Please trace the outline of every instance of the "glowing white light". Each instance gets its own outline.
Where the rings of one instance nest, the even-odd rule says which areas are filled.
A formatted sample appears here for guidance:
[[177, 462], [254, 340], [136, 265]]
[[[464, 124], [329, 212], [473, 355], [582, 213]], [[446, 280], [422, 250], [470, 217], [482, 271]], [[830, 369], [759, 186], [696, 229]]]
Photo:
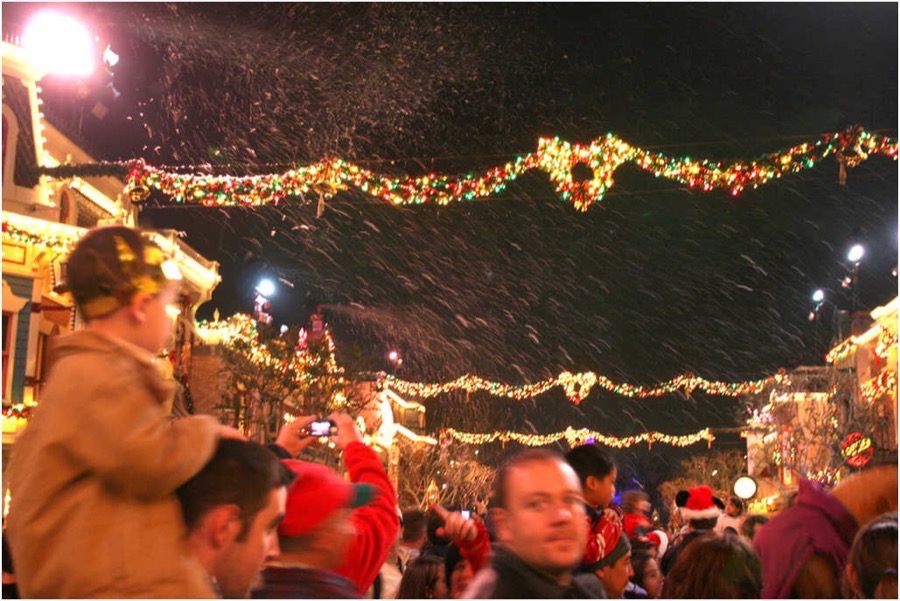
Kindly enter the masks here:
[[391, 351], [389, 354], [389, 359], [392, 361], [396, 361], [399, 357], [399, 355], [397, 351]]
[[34, 62], [50, 73], [65, 75], [87, 76], [94, 71], [93, 56], [93, 43], [90, 35], [84, 25], [72, 18], [53, 11], [45, 11], [37, 14], [28, 24], [22, 38], [22, 44]]
[[860, 244], [854, 244], [850, 249], [848, 253], [847, 258], [850, 262], [854, 263], [858, 263], [862, 258], [865, 252], [864, 247]]
[[110, 67], [116, 66], [119, 61], [119, 57], [116, 53], [112, 51], [110, 46], [108, 45], [103, 54], [103, 61]]
[[815, 290], [812, 296], [812, 300], [817, 303], [821, 302], [824, 300], [825, 294], [823, 290], [819, 289]]
[[271, 280], [267, 279], [262, 279], [259, 283], [256, 290], [259, 294], [265, 297], [268, 297], [274, 294], [275, 290], [275, 284]]
[[733, 491], [735, 495], [742, 499], [750, 499], [757, 493], [757, 483], [753, 478], [747, 475], [742, 475], [735, 480], [733, 487]]
[[169, 280], [182, 280], [183, 278], [181, 271], [177, 264], [174, 260], [168, 259], [161, 264], [161, 268], [165, 277]]

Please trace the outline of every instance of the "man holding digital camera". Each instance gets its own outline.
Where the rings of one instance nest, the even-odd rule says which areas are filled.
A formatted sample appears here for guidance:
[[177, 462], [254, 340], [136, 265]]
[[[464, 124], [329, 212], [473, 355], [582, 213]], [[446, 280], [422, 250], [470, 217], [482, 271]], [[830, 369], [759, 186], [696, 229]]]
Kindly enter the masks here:
[[362, 597], [373, 582], [399, 532], [399, 523], [396, 495], [378, 455], [364, 444], [352, 418], [347, 413], [331, 414], [327, 419], [332, 422], [331, 439], [343, 454], [343, 461], [349, 482], [324, 466], [291, 459], [319, 438], [309, 432], [316, 417], [300, 417], [283, 427], [272, 449], [297, 477], [288, 491], [285, 516], [279, 528], [280, 556], [268, 565], [263, 574], [265, 586], [253, 596], [259, 598], [301, 598], [306, 597], [339, 598]]

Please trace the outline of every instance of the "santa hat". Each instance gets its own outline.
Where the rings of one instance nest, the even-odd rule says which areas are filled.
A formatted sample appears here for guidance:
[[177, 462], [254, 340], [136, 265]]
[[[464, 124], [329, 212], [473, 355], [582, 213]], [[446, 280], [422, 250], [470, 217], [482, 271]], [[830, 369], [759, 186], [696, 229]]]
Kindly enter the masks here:
[[668, 536], [664, 530], [654, 530], [646, 534], [647, 539], [657, 548], [657, 556], [661, 559], [667, 550], [669, 541]]
[[698, 520], [718, 518], [721, 514], [725, 506], [721, 500], [713, 496], [712, 489], [708, 486], [704, 485], [679, 491], [676, 496], [675, 502], [683, 518], [687, 520]]

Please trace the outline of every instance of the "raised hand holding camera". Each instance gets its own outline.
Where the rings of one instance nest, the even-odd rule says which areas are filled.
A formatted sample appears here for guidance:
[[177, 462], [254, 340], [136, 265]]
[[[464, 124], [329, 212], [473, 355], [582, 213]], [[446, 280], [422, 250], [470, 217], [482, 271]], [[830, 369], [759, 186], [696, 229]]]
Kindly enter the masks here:
[[356, 427], [355, 421], [349, 414], [343, 413], [333, 413], [327, 417], [331, 421], [336, 425], [336, 435], [332, 436], [336, 446], [342, 450], [352, 442], [363, 442], [362, 436]]

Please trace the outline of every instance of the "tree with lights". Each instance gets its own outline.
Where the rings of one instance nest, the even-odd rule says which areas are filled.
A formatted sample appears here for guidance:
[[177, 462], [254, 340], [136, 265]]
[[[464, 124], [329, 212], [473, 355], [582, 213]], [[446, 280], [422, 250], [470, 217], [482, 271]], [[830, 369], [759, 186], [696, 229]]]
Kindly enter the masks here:
[[756, 395], [748, 398], [747, 409], [751, 416], [748, 422], [748, 461], [757, 475], [779, 480], [781, 487], [796, 487], [798, 477], [816, 480], [829, 485], [835, 484], [853, 465], [852, 461], [848, 464], [846, 440], [857, 433], [869, 438], [878, 426], [878, 417], [873, 403], [856, 401], [856, 378], [854, 372], [831, 367], [800, 369], [791, 374], [790, 383], [775, 389], [768, 395]]
[[398, 439], [394, 443], [400, 445], [398, 493], [401, 507], [417, 506], [426, 509], [431, 502], [447, 506], [470, 507], [477, 503], [486, 503], [491, 494], [495, 470], [484, 465], [478, 461], [477, 451], [463, 445], [452, 445], [448, 439], [443, 439], [439, 445], [424, 445]]
[[302, 328], [296, 327], [278, 333], [271, 325], [252, 322], [245, 316], [236, 316], [233, 320], [241, 326], [238, 335], [231, 336], [219, 351], [222, 362], [221, 373], [228, 383], [221, 402], [217, 409], [223, 411], [232, 423], [252, 439], [267, 442], [275, 438], [283, 422], [285, 414], [326, 416], [338, 410], [356, 415], [366, 402], [352, 380], [346, 376], [344, 368], [338, 367], [334, 355], [334, 344], [327, 327], [321, 336], [310, 338]]

